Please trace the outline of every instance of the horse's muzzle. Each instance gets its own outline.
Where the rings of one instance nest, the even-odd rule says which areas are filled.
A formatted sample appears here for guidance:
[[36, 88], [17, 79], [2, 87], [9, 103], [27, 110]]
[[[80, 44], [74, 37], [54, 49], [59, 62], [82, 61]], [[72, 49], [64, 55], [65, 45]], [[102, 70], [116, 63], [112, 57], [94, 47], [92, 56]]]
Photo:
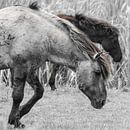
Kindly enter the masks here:
[[116, 62], [121, 62], [122, 58], [122, 55], [116, 55], [113, 57], [113, 61]]
[[97, 99], [93, 99], [95, 100], [91, 101], [91, 105], [95, 108], [97, 109], [101, 109], [105, 104], [106, 100], [104, 99], [99, 99], [101, 100]]

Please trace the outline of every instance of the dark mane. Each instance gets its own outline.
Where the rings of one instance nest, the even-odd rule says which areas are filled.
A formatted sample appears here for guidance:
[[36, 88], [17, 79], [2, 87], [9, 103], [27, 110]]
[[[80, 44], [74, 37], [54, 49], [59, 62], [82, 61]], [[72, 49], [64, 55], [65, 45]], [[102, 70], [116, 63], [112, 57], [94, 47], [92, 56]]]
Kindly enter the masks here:
[[69, 21], [75, 25], [76, 21], [77, 22], [74, 16], [71, 15], [59, 14], [57, 16], [63, 19], [65, 19]]
[[39, 10], [38, 2], [36, 1], [34, 2], [29, 4], [29, 8], [35, 10]]
[[[106, 36], [112, 36], [119, 35], [119, 33], [118, 29], [107, 22], [102, 20], [97, 19], [88, 17], [83, 15], [84, 14], [77, 14], [74, 16], [70, 15], [58, 14], [57, 16], [59, 17], [67, 20], [74, 24], [75, 26], [84, 32], [87, 31], [87, 33], [91, 35], [101, 36], [105, 35]], [[87, 30], [86, 29], [87, 27]]]
[[76, 14], [75, 16], [76, 20], [81, 21], [83, 21], [84, 20], [86, 24], [90, 26], [95, 27], [98, 29], [102, 29], [102, 31], [103, 31], [109, 35], [113, 33], [118, 35], [119, 33], [119, 32], [117, 28], [113, 26], [109, 23], [105, 21], [93, 18], [87, 17], [82, 14]]
[[[76, 26], [74, 26], [67, 21], [65, 20], [60, 19], [62, 20], [59, 20], [68, 31], [71, 39], [73, 42], [77, 47], [85, 56], [87, 55], [93, 60], [94, 60], [93, 57], [98, 53], [100, 53], [100, 51], [93, 43], [87, 36], [86, 38], [86, 35], [76, 28], [74, 27]], [[99, 64], [101, 68], [102, 74], [104, 79], [107, 79], [109, 75], [110, 71], [110, 63], [105, 54], [102, 54], [98, 59], [97, 61]]]

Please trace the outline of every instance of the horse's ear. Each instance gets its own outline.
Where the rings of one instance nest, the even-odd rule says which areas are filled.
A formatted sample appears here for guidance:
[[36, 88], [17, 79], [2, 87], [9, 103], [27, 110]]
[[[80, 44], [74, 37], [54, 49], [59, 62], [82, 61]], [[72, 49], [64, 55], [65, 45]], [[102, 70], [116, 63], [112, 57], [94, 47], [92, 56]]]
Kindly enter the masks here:
[[85, 24], [85, 17], [81, 14], [76, 14], [75, 17], [79, 24], [80, 26], [81, 24], [81, 26]]
[[40, 7], [39, 6], [37, 1], [33, 1], [35, 2], [29, 4], [29, 8], [33, 9], [34, 10], [39, 10]]
[[108, 27], [107, 32], [110, 36], [112, 33], [112, 32], [111, 28], [109, 28]]

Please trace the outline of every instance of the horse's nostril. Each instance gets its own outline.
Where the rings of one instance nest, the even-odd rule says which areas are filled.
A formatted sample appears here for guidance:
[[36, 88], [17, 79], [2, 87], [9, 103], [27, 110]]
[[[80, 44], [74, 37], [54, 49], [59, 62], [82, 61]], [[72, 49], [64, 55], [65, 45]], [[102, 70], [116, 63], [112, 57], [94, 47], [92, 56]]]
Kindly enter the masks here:
[[102, 104], [101, 102], [102, 106], [105, 104], [105, 100], [102, 100]]
[[79, 89], [82, 90], [82, 86], [79, 86]]
[[120, 62], [122, 59], [122, 55], [118, 56], [120, 55], [117, 55], [113, 58], [114, 62]]
[[85, 91], [86, 88], [85, 87], [80, 85], [79, 88], [81, 91]]
[[95, 99], [95, 103], [98, 104], [102, 105], [102, 107], [105, 103], [105, 100], [103, 99]]

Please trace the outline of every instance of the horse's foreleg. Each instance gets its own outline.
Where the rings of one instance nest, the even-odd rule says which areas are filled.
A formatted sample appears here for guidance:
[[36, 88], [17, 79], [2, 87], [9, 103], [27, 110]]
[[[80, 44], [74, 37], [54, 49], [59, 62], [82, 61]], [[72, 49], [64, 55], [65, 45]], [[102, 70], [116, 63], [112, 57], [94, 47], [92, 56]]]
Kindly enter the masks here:
[[14, 69], [10, 68], [10, 80], [11, 84], [10, 87], [13, 88], [13, 83], [14, 73]]
[[51, 90], [55, 90], [56, 89], [55, 84], [55, 80], [56, 74], [59, 69], [59, 65], [57, 64], [53, 64], [53, 67], [50, 79], [49, 80], [49, 84], [51, 88]]
[[9, 116], [9, 118], [8, 123], [11, 124], [12, 124], [16, 127], [23, 127], [23, 126], [19, 121], [20, 117], [19, 108], [20, 104], [23, 99], [24, 93], [24, 88], [27, 75], [26, 70], [27, 69], [23, 68], [19, 67], [20, 68], [14, 68], [13, 79], [13, 93], [12, 91], [13, 104], [11, 112]]
[[41, 98], [42, 98], [44, 90], [44, 89], [39, 81], [38, 77], [37, 76], [33, 70], [32, 73], [31, 71], [27, 78], [27, 81], [31, 86], [34, 90], [34, 94], [32, 98], [24, 105], [20, 107], [20, 118], [24, 115], [28, 113], [37, 101]]

